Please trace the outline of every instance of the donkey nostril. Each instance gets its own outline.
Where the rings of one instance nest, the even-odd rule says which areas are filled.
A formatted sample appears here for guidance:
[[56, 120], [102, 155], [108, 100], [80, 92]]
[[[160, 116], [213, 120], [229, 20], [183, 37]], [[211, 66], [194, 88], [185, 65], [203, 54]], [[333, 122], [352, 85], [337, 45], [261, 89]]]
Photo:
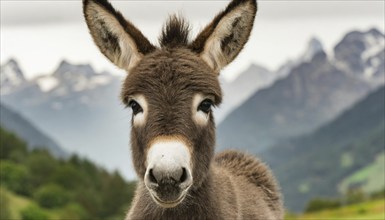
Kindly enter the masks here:
[[153, 169], [150, 169], [149, 172], [149, 178], [150, 182], [154, 183], [158, 183], [156, 178], [153, 173]]
[[182, 174], [180, 178], [180, 183], [184, 183], [182, 182], [186, 181], [187, 177], [187, 172], [185, 168], [182, 168]]
[[173, 170], [163, 170], [156, 167], [155, 168], [149, 169], [147, 174], [146, 177], [146, 181], [152, 185], [152, 186], [169, 185], [173, 185], [186, 184], [190, 178], [188, 170], [184, 167]]

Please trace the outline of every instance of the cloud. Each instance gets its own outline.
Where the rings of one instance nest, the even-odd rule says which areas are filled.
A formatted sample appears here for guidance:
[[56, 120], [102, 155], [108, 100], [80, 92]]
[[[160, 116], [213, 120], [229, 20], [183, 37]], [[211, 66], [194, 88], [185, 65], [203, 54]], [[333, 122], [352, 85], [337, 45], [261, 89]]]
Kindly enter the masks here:
[[313, 17], [317, 18], [328, 17], [326, 18], [335, 17], [364, 17], [368, 16], [373, 17], [384, 17], [384, 11], [385, 1], [356, 1], [352, 0], [330, 1], [318, 1], [314, 0], [300, 1], [290, 1], [261, 1], [259, 11], [264, 13], [269, 19], [282, 19], [308, 18]]
[[[384, 1], [312, 1], [259, 1], [259, 10], [258, 14], [263, 14], [266, 19], [290, 19], [308, 17], [318, 17], [367, 16], [384, 18], [384, 11], [385, 5]], [[51, 0], [49, 1], [1, 1], [1, 25], [9, 26], [16, 25], [34, 25], [50, 23], [76, 23], [83, 22], [82, 9], [82, 5], [81, 1], [71, 1]], [[112, 4], [124, 14], [129, 19], [134, 21], [151, 22], [156, 22], [163, 21], [167, 15], [177, 12], [183, 13], [188, 19], [196, 21], [205, 21], [210, 19], [217, 14], [220, 10], [225, 8], [229, 1], [155, 1], [112, 1]]]
[[[49, 1], [1, 1], [1, 24], [6, 26], [19, 25], [34, 25], [50, 23], [61, 23], [65, 22], [74, 23], [83, 22], [82, 7], [82, 1], [67, 1], [51, 0]], [[158, 22], [166, 17], [170, 14], [177, 13], [185, 13], [187, 18], [200, 20], [203, 19], [208, 19], [214, 16], [220, 9], [225, 7], [228, 2], [218, 1], [205, 2], [179, 1], [112, 1], [112, 4], [130, 20], [146, 22]]]

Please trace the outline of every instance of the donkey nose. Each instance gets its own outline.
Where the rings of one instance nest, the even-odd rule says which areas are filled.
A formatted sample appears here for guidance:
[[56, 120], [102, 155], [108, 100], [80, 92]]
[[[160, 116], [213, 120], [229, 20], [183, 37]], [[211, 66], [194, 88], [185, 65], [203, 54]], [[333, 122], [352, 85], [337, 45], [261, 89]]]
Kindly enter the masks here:
[[174, 185], [178, 185], [182, 184], [188, 180], [189, 175], [187, 171], [184, 167], [171, 170], [165, 170], [155, 167], [151, 169], [150, 169], [148, 174], [149, 182], [153, 184], [159, 185], [168, 184]]

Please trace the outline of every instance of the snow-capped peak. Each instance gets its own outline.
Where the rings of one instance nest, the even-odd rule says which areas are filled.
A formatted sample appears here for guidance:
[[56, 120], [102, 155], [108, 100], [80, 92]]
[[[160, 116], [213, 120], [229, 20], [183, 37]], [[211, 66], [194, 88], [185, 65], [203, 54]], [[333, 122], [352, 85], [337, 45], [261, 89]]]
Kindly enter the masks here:
[[54, 75], [58, 76], [59, 77], [68, 73], [81, 75], [87, 77], [87, 78], [92, 76], [96, 74], [93, 68], [88, 64], [73, 65], [64, 60], [62, 60], [57, 69], [54, 71]]
[[[383, 78], [384, 72], [383, 67], [384, 63], [383, 56], [384, 58], [385, 38], [384, 34], [376, 29], [371, 29], [367, 31], [354, 31], [350, 32], [344, 36], [342, 40], [335, 46], [334, 51], [335, 58], [336, 64], [339, 68], [358, 77], [362, 77], [367, 80], [371, 80], [383, 82]], [[380, 81], [378, 77], [382, 78]]]
[[64, 60], [60, 62], [58, 67], [53, 74], [39, 77], [35, 79], [35, 81], [43, 92], [50, 92], [58, 96], [68, 95], [69, 93], [76, 92], [80, 92], [86, 90], [94, 89], [100, 86], [106, 86], [112, 81], [114, 77], [110, 74], [106, 72], [99, 74], [93, 69], [91, 65], [85, 64], [74, 65]]
[[1, 66], [1, 82], [3, 82], [7, 81], [13, 84], [19, 84], [26, 80], [18, 64], [14, 59], [10, 59], [8, 62]]
[[385, 44], [385, 38], [383, 34], [376, 29], [372, 29], [365, 33], [364, 34], [363, 41], [365, 45], [365, 49], [363, 53], [361, 54], [361, 58], [365, 61], [369, 58], [379, 53], [383, 50], [384, 50]]
[[8, 62], [1, 66], [0, 78], [1, 92], [3, 94], [8, 93], [12, 88], [20, 85], [26, 81], [26, 80], [18, 64], [14, 59], [10, 59]]
[[46, 76], [38, 77], [36, 80], [36, 82], [41, 90], [41, 91], [45, 92], [49, 92], [50, 91], [56, 87], [58, 86], [59, 82], [54, 76], [48, 75]]

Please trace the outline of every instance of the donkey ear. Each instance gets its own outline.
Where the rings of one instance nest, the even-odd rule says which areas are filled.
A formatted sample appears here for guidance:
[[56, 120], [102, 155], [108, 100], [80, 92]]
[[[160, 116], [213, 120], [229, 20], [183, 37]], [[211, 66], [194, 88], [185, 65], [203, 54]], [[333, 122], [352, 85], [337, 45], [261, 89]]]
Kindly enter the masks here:
[[140, 59], [146, 54], [152, 52], [155, 48], [143, 35], [135, 26], [128, 21], [125, 20], [121, 13], [115, 10], [107, 0], [83, 0], [83, 10], [87, 25], [89, 29], [94, 41], [104, 55], [112, 62], [120, 68], [128, 70], [135, 66]]
[[227, 7], [226, 9], [217, 15], [211, 23], [207, 26], [203, 30], [192, 43], [190, 47], [193, 51], [198, 53], [203, 60], [217, 72], [232, 61], [240, 52], [248, 40], [252, 29], [257, 8], [256, 0], [233, 0]]

